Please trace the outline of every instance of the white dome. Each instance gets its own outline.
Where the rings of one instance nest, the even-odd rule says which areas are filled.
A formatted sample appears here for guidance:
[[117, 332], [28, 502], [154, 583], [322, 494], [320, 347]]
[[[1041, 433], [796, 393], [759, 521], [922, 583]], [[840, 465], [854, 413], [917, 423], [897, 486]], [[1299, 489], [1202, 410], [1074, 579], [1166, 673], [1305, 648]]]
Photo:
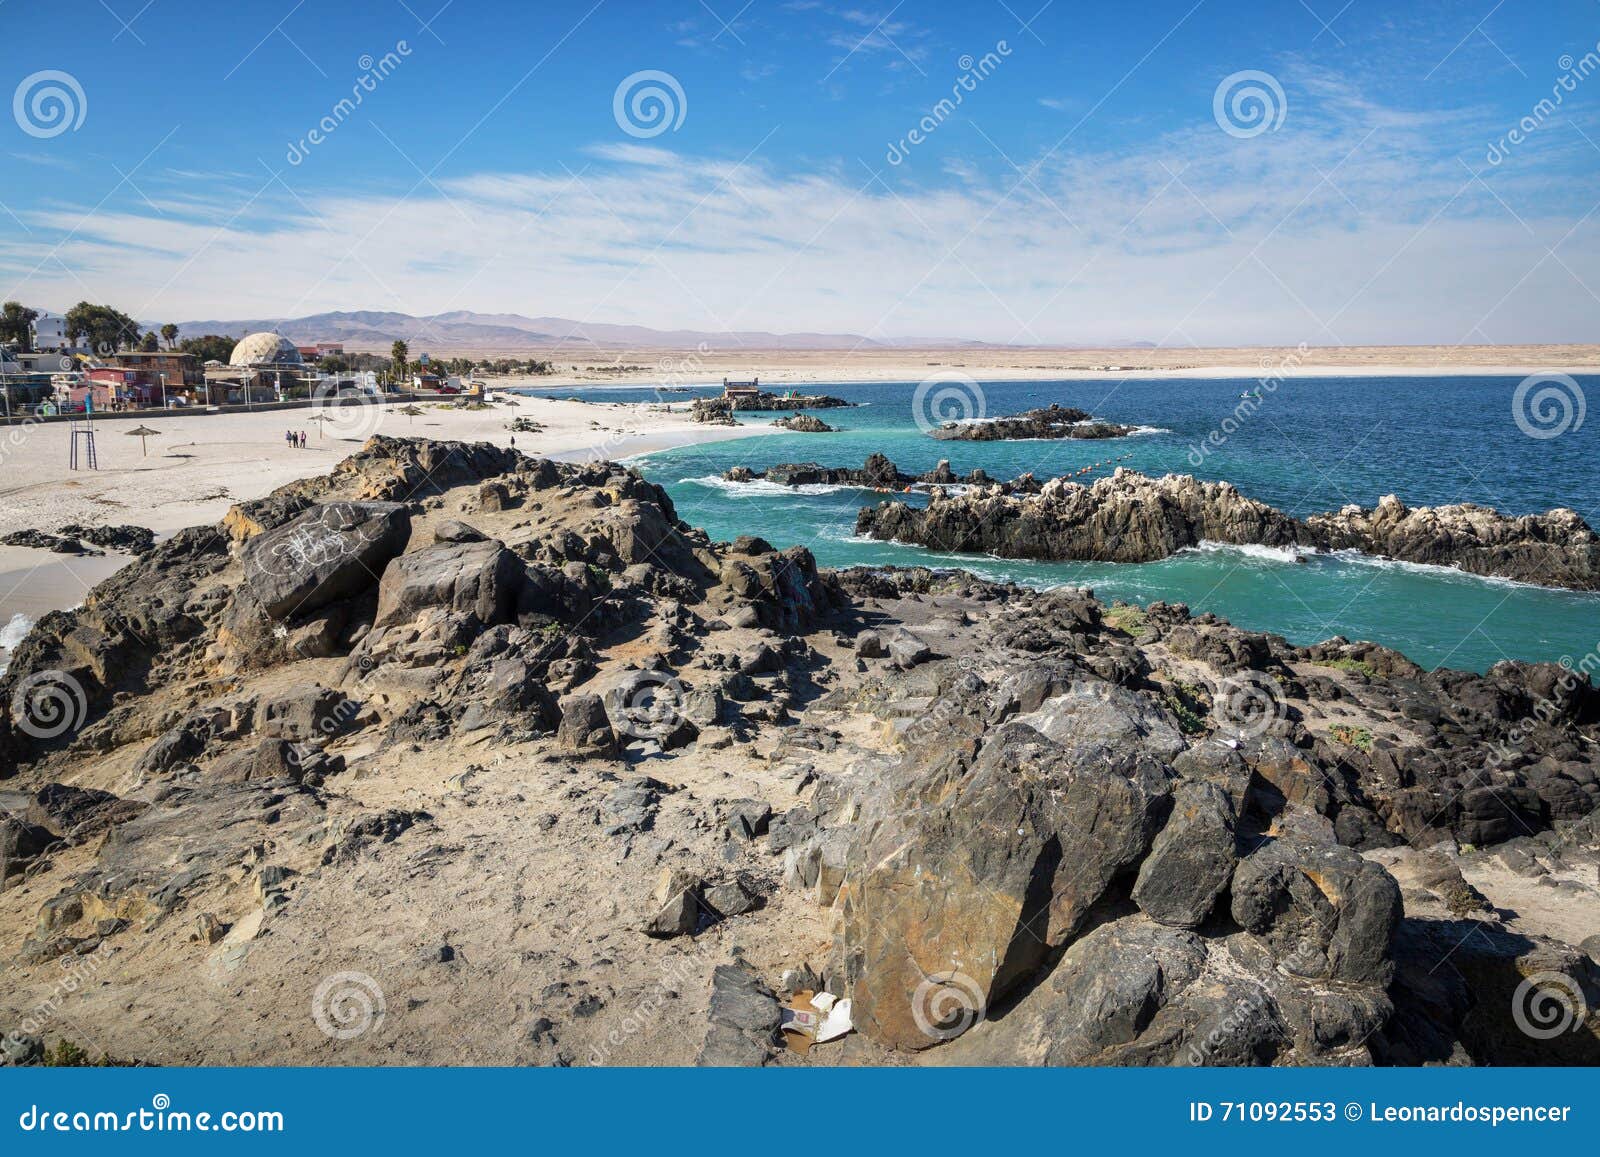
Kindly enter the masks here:
[[236, 344], [229, 359], [229, 365], [236, 367], [245, 367], [257, 365], [282, 364], [301, 365], [302, 360], [296, 346], [282, 335], [269, 332], [261, 332], [246, 336]]

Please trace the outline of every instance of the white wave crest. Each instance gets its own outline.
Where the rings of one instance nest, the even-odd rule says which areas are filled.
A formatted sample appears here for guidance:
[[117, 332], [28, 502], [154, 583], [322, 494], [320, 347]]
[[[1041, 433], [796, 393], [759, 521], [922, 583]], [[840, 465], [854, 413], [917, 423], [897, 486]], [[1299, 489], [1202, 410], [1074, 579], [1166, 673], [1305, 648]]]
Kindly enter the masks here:
[[1196, 547], [1189, 548], [1179, 553], [1224, 553], [1240, 555], [1260, 561], [1293, 564], [1316, 553], [1314, 549], [1294, 546], [1278, 547], [1256, 544], [1231, 544], [1203, 539]]
[[3, 674], [9, 663], [10, 654], [24, 639], [33, 625], [33, 621], [21, 613], [15, 613], [12, 617], [0, 630], [0, 674]]
[[809, 484], [797, 486], [787, 486], [763, 479], [746, 482], [733, 482], [716, 475], [685, 478], [682, 482], [717, 490], [734, 497], [760, 497], [804, 495], [814, 496], [863, 489], [859, 487], [834, 484]]

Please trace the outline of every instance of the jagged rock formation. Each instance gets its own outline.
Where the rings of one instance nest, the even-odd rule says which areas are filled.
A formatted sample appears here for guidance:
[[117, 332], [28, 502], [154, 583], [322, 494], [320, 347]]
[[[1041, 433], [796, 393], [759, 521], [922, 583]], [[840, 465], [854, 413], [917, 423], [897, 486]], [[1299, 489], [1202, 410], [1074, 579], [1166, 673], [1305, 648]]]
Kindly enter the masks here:
[[860, 511], [856, 533], [948, 551], [993, 553], [1008, 558], [1135, 563], [1153, 561], [1205, 542], [1359, 552], [1414, 563], [1456, 567], [1468, 573], [1573, 589], [1600, 590], [1600, 538], [1573, 510], [1557, 509], [1541, 515], [1508, 516], [1471, 504], [1409, 509], [1391, 494], [1370, 511], [1354, 506], [1300, 520], [1240, 494], [1230, 483], [1201, 482], [1186, 474], [1153, 478], [1119, 467], [1115, 474], [1087, 486], [1059, 478], [1048, 481], [1034, 497], [1016, 497], [992, 486], [957, 496], [937, 495], [921, 510], [896, 501]]
[[1075, 408], [1052, 405], [1004, 417], [975, 421], [946, 423], [930, 432], [934, 438], [944, 440], [981, 441], [1048, 439], [1102, 439], [1123, 437], [1133, 432], [1135, 427], [1096, 421], [1086, 412]]
[[[1338, 639], [1302, 648], [1169, 605], [1105, 607], [1084, 590], [1037, 591], [921, 569], [820, 572], [808, 552], [747, 537], [720, 544], [681, 522], [663, 491], [614, 464], [564, 465], [486, 446], [376, 438], [327, 477], [294, 484], [161, 544], [93, 591], [83, 608], [42, 619], [0, 682], [0, 941], [0, 1036], [20, 1061], [81, 1026], [114, 1055], [169, 1062], [770, 1063], [779, 1047], [777, 993], [824, 990], [853, 1003], [851, 1050], [856, 1063], [1247, 1064], [1600, 1062], [1600, 975], [1578, 941], [1600, 914], [1600, 697], [1582, 670], [1508, 661], [1483, 674], [1423, 670], [1386, 648]], [[389, 1016], [346, 1038], [306, 1012], [330, 979], [357, 975], [387, 995]], [[1558, 1040], [1522, 1032], [1517, 1002], [1561, 991], [1571, 1016]], [[56, 993], [64, 964], [117, 979], [78, 985], [62, 1022], [34, 1015]]]
[[[874, 453], [868, 457], [861, 468], [821, 466], [815, 463], [786, 463], [759, 470], [744, 466], [734, 467], [722, 474], [725, 481], [741, 483], [766, 481], [785, 486], [822, 485], [857, 486], [866, 489], [902, 489], [917, 484], [986, 486], [995, 484], [980, 468], [964, 476], [956, 476], [947, 460], [940, 460], [934, 470], [918, 475], [905, 474], [882, 453]], [[1001, 486], [1004, 493], [1036, 493], [1040, 487], [1029, 474]]]
[[771, 425], [795, 432], [817, 433], [837, 432], [836, 428], [829, 425], [810, 414], [800, 413], [788, 417], [774, 420]]

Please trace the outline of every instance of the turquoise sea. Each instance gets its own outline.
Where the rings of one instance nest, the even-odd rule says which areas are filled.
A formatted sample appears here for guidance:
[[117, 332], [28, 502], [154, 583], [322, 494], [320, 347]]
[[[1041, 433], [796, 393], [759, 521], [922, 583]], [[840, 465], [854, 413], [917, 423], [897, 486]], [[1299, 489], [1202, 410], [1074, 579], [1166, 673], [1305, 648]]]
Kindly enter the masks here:
[[[880, 564], [960, 566], [985, 576], [1033, 585], [1086, 584], [1104, 599], [1181, 601], [1247, 628], [1277, 632], [1300, 644], [1338, 635], [1381, 642], [1425, 665], [1484, 670], [1501, 659], [1574, 660], [1600, 646], [1600, 595], [1557, 591], [1398, 563], [1334, 556], [1303, 558], [1263, 548], [1210, 547], [1142, 565], [1027, 563], [859, 540], [853, 534], [856, 510], [885, 496], [854, 489], [788, 490], [724, 484], [719, 476], [732, 466], [814, 461], [827, 465], [858, 465], [873, 451], [885, 452], [905, 472], [922, 472], [946, 457], [959, 474], [979, 466], [998, 479], [1030, 470], [1042, 478], [1128, 455], [1121, 463], [1096, 466], [1085, 482], [1121, 464], [1155, 475], [1173, 471], [1233, 482], [1244, 493], [1301, 516], [1394, 493], [1411, 506], [1473, 501], [1515, 515], [1568, 505], [1593, 525], [1600, 516], [1600, 417], [1579, 424], [1579, 403], [1600, 398], [1600, 376], [1577, 376], [1563, 411], [1552, 397], [1539, 413], [1537, 387], [1521, 399], [1522, 425], [1514, 412], [1520, 377], [1292, 378], [1263, 387], [1257, 380], [1094, 380], [949, 384], [918, 395], [918, 383], [816, 384], [805, 391], [831, 393], [861, 405], [818, 413], [840, 434], [780, 434], [659, 452], [638, 461], [646, 476], [668, 489], [682, 517], [719, 538], [758, 533], [778, 545], [806, 544], [824, 565]], [[942, 390], [944, 416], [998, 416], [1056, 402], [1149, 431], [1113, 441], [938, 442], [920, 429]], [[649, 389], [552, 390], [595, 401], [684, 401], [693, 396]], [[1260, 390], [1258, 406], [1204, 455], [1196, 450], [1234, 414], [1243, 393]], [[764, 425], [777, 415], [745, 415], [744, 421]]]

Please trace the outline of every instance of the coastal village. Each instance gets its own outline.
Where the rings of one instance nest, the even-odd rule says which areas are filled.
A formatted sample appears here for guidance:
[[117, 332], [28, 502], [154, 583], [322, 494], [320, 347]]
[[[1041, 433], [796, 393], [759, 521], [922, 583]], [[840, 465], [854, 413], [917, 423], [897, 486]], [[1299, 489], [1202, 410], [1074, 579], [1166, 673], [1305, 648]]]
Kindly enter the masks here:
[[398, 342], [387, 360], [370, 354], [348, 356], [342, 342], [298, 344], [273, 331], [253, 332], [236, 340], [214, 334], [180, 343], [177, 326], [163, 326], [161, 333], [132, 326], [110, 340], [96, 339], [87, 322], [7, 302], [4, 315], [10, 323], [0, 328], [0, 414], [7, 418], [124, 413], [135, 411], [262, 405], [315, 398], [411, 391], [452, 395], [484, 392], [483, 380], [435, 365], [425, 352], [412, 362], [404, 342]]

